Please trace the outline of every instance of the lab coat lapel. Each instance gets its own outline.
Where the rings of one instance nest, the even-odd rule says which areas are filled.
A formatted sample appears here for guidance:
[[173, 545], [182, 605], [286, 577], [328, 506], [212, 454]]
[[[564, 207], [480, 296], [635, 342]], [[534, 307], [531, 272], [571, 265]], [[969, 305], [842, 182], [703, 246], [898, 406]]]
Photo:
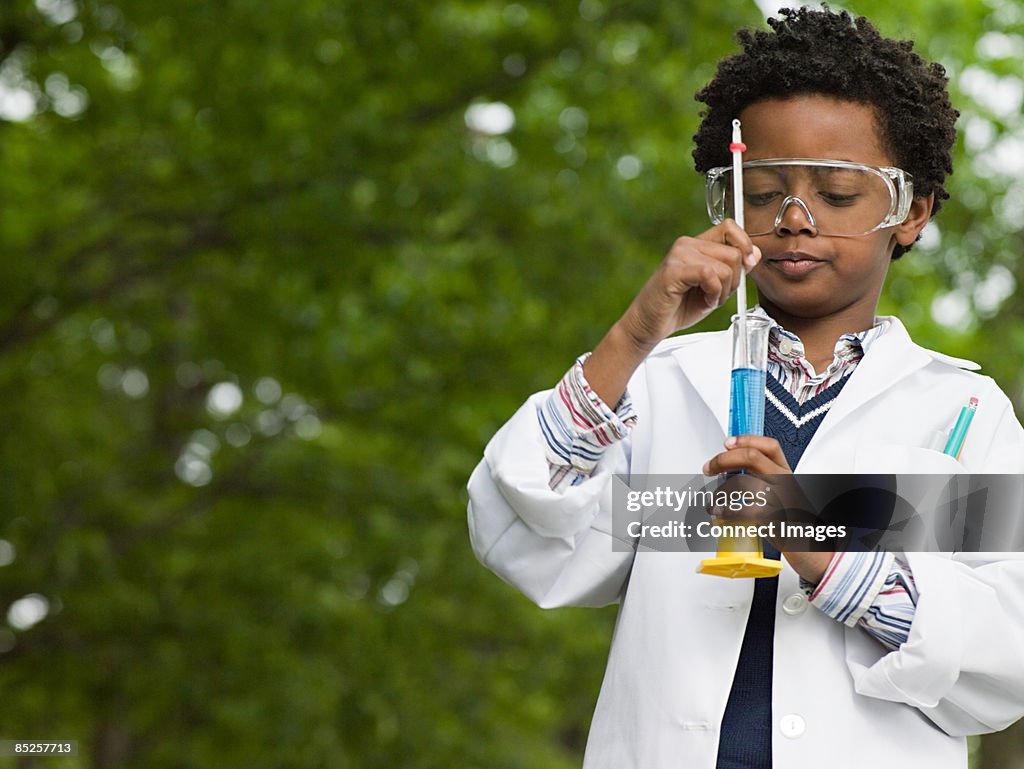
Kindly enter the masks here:
[[700, 338], [685, 344], [673, 352], [673, 356], [681, 367], [686, 377], [721, 426], [723, 438], [727, 436], [731, 362], [731, 335], [729, 331], [703, 333]]
[[873, 343], [823, 420], [809, 445], [806, 453], [810, 454], [813, 446], [844, 420], [855, 414], [871, 401], [901, 380], [928, 364], [932, 359], [931, 353], [914, 343], [898, 318], [889, 317], [890, 326], [887, 332]]
[[[889, 316], [889, 330], [872, 345], [817, 430], [805, 454], [810, 454], [812, 447], [845, 419], [855, 414], [868, 403], [898, 382], [929, 363], [934, 354], [915, 344], [898, 318]], [[684, 343], [672, 353], [686, 377], [721, 426], [723, 436], [727, 436], [731, 361], [731, 337], [728, 331], [701, 334], [699, 338]], [[953, 363], [975, 368], [977, 364], [948, 358]]]

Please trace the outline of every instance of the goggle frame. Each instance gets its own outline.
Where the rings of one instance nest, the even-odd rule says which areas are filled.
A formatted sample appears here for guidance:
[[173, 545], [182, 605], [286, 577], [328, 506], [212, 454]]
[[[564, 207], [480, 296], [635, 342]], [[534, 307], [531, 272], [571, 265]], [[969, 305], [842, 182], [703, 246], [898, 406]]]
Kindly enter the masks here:
[[[825, 237], [859, 237], [900, 224], [907, 219], [913, 198], [913, 177], [898, 167], [878, 166], [841, 160], [805, 158], [770, 158], [747, 161], [742, 164], [743, 169], [771, 166], [809, 166], [866, 171], [882, 179], [890, 194], [890, 207], [883, 221], [871, 229], [861, 233], [840, 235], [829, 233], [817, 233]], [[716, 202], [714, 191], [721, 177], [733, 170], [732, 165], [710, 168], [706, 173], [705, 194], [708, 214], [713, 225], [721, 224], [728, 216], [724, 209], [720, 214], [716, 209], [725, 207], [725, 196]], [[781, 204], [772, 230], [749, 234], [753, 236], [767, 235], [777, 231], [786, 208], [792, 202], [799, 201], [802, 209], [810, 218], [812, 225], [816, 226], [814, 218], [805, 201], [797, 195], [787, 195]], [[731, 185], [723, 185], [723, 190], [730, 191]]]

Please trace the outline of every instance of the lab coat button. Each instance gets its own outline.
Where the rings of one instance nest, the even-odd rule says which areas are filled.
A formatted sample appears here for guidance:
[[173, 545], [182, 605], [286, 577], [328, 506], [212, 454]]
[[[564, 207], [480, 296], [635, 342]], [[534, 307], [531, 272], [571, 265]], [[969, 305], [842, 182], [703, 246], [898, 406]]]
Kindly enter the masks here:
[[807, 599], [803, 593], [797, 593], [791, 595], [784, 599], [782, 608], [785, 613], [791, 616], [796, 616], [801, 614], [806, 610], [808, 603]]
[[800, 716], [796, 714], [789, 714], [782, 717], [780, 723], [780, 729], [783, 735], [790, 739], [796, 739], [803, 735], [806, 727], [804, 719]]

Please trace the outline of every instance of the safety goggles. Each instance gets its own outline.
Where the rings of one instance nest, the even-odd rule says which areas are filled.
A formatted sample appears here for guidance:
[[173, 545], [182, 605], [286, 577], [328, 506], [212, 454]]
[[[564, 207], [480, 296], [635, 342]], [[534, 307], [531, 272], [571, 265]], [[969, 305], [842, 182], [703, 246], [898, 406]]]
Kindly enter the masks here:
[[[745, 230], [753, 237], [789, 229], [812, 228], [817, 235], [837, 237], [856, 237], [902, 223], [907, 217], [913, 197], [913, 177], [898, 168], [873, 166], [845, 161], [796, 158], [754, 160], [743, 163], [743, 205]], [[733, 170], [731, 166], [711, 168], [706, 174], [706, 197], [709, 216], [715, 225], [734, 215], [733, 190]]]

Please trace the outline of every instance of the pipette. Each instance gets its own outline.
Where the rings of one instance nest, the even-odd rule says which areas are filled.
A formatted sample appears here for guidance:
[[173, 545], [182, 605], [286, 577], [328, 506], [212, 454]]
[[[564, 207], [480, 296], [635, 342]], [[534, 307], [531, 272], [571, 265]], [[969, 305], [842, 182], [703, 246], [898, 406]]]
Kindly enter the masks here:
[[[763, 434], [767, 352], [770, 321], [755, 316], [748, 320], [745, 280], [746, 274], [741, 260], [740, 279], [737, 290], [737, 316], [733, 331], [733, 363], [730, 385], [729, 435]], [[733, 578], [742, 577], [770, 577], [779, 573], [782, 565], [780, 560], [765, 558], [759, 536], [743, 538], [719, 538], [717, 557], [702, 560], [697, 570], [702, 573]], [[743, 202], [742, 155], [746, 148], [742, 141], [740, 121], [734, 118], [732, 138], [734, 218], [740, 228], [744, 229]]]
[[[732, 141], [729, 148], [732, 154], [734, 219], [741, 229], [745, 228], [744, 216], [743, 193], [742, 153], [747, 149], [742, 141], [741, 128], [741, 121], [735, 118], [732, 122]], [[746, 285], [746, 272], [741, 259], [740, 268], [740, 277], [737, 289], [737, 312], [739, 319], [741, 339], [746, 340], [746, 318], [747, 308]]]
[[[750, 340], [747, 317], [746, 273], [741, 260], [740, 267], [740, 278], [736, 293], [737, 297], [738, 349], [734, 350], [734, 367], [732, 372], [730, 392], [730, 414], [729, 435], [763, 434], [765, 375], [764, 361], [760, 360], [760, 350], [749, 349]], [[733, 189], [734, 219], [742, 230], [744, 226], [742, 155], [746, 148], [742, 140], [740, 120], [734, 119], [732, 123], [732, 140], [730, 147], [733, 164]]]

